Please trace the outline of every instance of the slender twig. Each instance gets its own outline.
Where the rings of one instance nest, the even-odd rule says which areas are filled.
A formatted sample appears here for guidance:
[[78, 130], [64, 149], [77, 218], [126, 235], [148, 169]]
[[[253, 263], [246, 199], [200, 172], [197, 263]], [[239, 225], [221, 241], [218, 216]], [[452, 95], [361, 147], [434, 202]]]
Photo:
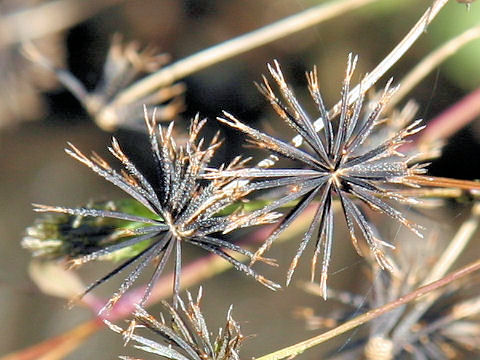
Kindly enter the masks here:
[[474, 234], [477, 230], [479, 225], [480, 211], [480, 204], [476, 202], [471, 211], [471, 215], [461, 226], [442, 254], [429, 274], [422, 284], [422, 286], [439, 279], [447, 273], [451, 268], [451, 267], [463, 251], [472, 238]]
[[480, 24], [466, 31], [447, 42], [424, 58], [400, 81], [399, 89], [395, 92], [386, 106], [386, 113], [389, 109], [393, 109], [397, 103], [403, 99], [405, 95], [409, 93], [421, 80], [440, 64], [453, 55], [461, 48], [472, 41], [480, 38]]
[[418, 198], [451, 198], [453, 199], [461, 197], [463, 193], [463, 190], [456, 188], [438, 188], [423, 188], [403, 189], [398, 191], [405, 197]]
[[[440, 257], [431, 271], [424, 281], [422, 285], [424, 285], [439, 279], [447, 273], [470, 241], [477, 230], [479, 225], [480, 209], [480, 203], [473, 206], [470, 218], [464, 222]], [[393, 338], [402, 339], [418, 321], [434, 302], [440, 294], [437, 292], [431, 294], [420, 302], [416, 303], [414, 307], [395, 329], [393, 334]]]
[[463, 180], [440, 177], [420, 175], [416, 175], [405, 178], [410, 183], [422, 186], [442, 187], [449, 188], [454, 188], [468, 190], [473, 190], [480, 191], [480, 182], [476, 181]]
[[346, 322], [335, 328], [322, 334], [288, 347], [260, 357], [256, 360], [278, 360], [298, 355], [310, 348], [325, 342], [374, 319], [392, 310], [417, 299], [429, 293], [460, 279], [476, 271], [480, 270], [480, 260], [478, 260], [450, 274], [439, 280], [419, 288], [414, 291], [391, 302], [379, 308], [371, 310]]
[[273, 41], [284, 37], [345, 13], [378, 0], [336, 0], [316, 6], [261, 28], [203, 50], [176, 62], [137, 82], [120, 93], [114, 103], [130, 103], [160, 88], [210, 66]]
[[[439, 12], [449, 0], [436, 0], [431, 7], [430, 6], [408, 33], [382, 61], [362, 80], [361, 84], [357, 85], [349, 92], [348, 99], [348, 105], [353, 104], [361, 95], [365, 93], [393, 66], [406, 52], [427, 28]], [[333, 119], [340, 113], [342, 103], [340, 101], [328, 111], [328, 118]], [[265, 164], [272, 166], [275, 164], [277, 157], [267, 157], [256, 164], [261, 167]], [[301, 135], [297, 135], [289, 142], [296, 147], [300, 147], [303, 143], [303, 139]], [[314, 127], [318, 132], [322, 130], [324, 126], [322, 118], [318, 118], [314, 123]], [[245, 184], [245, 181], [240, 184]]]
[[[363, 94], [367, 92], [407, 51], [427, 28], [439, 12], [448, 1], [449, 0], [436, 0], [432, 6], [428, 8], [418, 22], [413, 26], [409, 32], [385, 58], [363, 79], [361, 83], [355, 87], [349, 92], [348, 99], [348, 104], [351, 105]], [[341, 112], [341, 100], [329, 111], [328, 116], [331, 120]], [[320, 131], [323, 127], [323, 122], [321, 117], [314, 122], [314, 127]], [[303, 143], [303, 139], [299, 136], [296, 136], [291, 143], [298, 147]]]
[[[170, 65], [132, 85], [119, 94], [114, 103], [130, 103], [163, 86], [168, 85], [178, 80], [214, 64], [245, 52], [267, 43], [284, 37], [307, 28], [345, 12], [378, 0], [341, 0], [319, 5], [307, 10], [233, 39], [204, 50]], [[436, 0], [434, 4], [428, 9], [417, 23], [404, 38], [364, 80], [362, 86], [362, 92], [367, 91], [404, 54], [425, 30], [448, 0]], [[349, 102], [353, 103], [360, 95], [360, 87], [356, 86], [350, 93]], [[338, 112], [341, 105], [337, 104], [330, 112], [333, 118]]]
[[126, 0], [96, 0], [92, 1], [78, 0], [56, 0], [5, 15], [0, 18], [0, 48], [17, 43], [36, 39], [64, 30], [81, 22], [103, 9]]

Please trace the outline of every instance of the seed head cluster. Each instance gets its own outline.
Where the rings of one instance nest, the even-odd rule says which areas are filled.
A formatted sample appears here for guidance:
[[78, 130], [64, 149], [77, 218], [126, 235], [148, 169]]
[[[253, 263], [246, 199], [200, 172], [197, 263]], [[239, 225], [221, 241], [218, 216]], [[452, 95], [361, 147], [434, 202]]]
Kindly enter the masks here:
[[[478, 276], [471, 276], [464, 280], [450, 284], [420, 301], [400, 307], [373, 320], [368, 325], [368, 331], [332, 357], [337, 360], [357, 359], [378, 360], [407, 359], [460, 359], [473, 358], [480, 350], [478, 339], [480, 332], [479, 316], [480, 312], [480, 296], [478, 290]], [[339, 324], [352, 317], [353, 313], [364, 313], [380, 307], [422, 286], [430, 277], [433, 269], [439, 265], [446, 239], [432, 231], [425, 241], [419, 242], [411, 236], [404, 236], [391, 260], [395, 269], [393, 273], [381, 271], [376, 263], [368, 263], [367, 277], [371, 279], [370, 290], [367, 295], [329, 290], [330, 298], [349, 306], [326, 318], [312, 314], [314, 310], [308, 309], [299, 314], [311, 325]], [[316, 293], [316, 284], [307, 284], [307, 290], [312, 293]]]
[[[247, 188], [256, 190], [278, 188], [283, 190], [285, 195], [250, 215], [254, 218], [296, 201], [296, 205], [285, 216], [255, 255], [261, 257], [279, 235], [301, 215], [309, 205], [316, 203], [316, 209], [311, 224], [303, 237], [287, 274], [287, 286], [290, 281], [299, 260], [309, 242], [314, 238], [315, 244], [311, 273], [313, 282], [318, 255], [322, 258], [320, 283], [325, 298], [327, 294], [326, 286], [332, 248], [334, 220], [333, 202], [339, 199], [352, 242], [358, 253], [362, 254], [357, 235], [363, 236], [372, 254], [382, 268], [390, 268], [383, 248], [393, 246], [380, 239], [364, 214], [363, 205], [387, 215], [401, 223], [420, 236], [417, 226], [411, 223], [385, 200], [410, 201], [395, 191], [398, 187], [413, 186], [408, 177], [424, 173], [423, 166], [409, 166], [410, 158], [405, 157], [397, 150], [409, 137], [422, 129], [417, 121], [395, 133], [379, 144], [368, 147], [366, 141], [372, 132], [382, 121], [382, 111], [394, 91], [388, 83], [376, 105], [365, 114], [362, 110], [363, 96], [350, 105], [348, 96], [352, 77], [357, 59], [350, 55], [341, 94], [341, 112], [336, 126], [326, 110], [319, 88], [316, 71], [307, 74], [309, 91], [318, 109], [321, 121], [314, 121], [304, 110], [287, 84], [277, 62], [268, 69], [279, 88], [286, 106], [275, 94], [267, 79], [259, 87], [276, 112], [297, 134], [292, 143], [288, 143], [245, 125], [227, 112], [220, 121], [248, 135], [250, 142], [259, 147], [275, 153], [254, 168], [224, 171], [210, 174], [212, 178], [230, 176], [244, 179], [249, 182]], [[293, 160], [296, 164], [291, 168], [271, 168], [280, 157]]]
[[[245, 338], [241, 333], [239, 325], [231, 316], [232, 307], [228, 310], [226, 323], [224, 328], [219, 329], [218, 334], [213, 341], [200, 307], [202, 292], [201, 287], [195, 301], [188, 291], [186, 304], [181, 298], [177, 298], [179, 310], [163, 300], [162, 304], [166, 311], [165, 315], [161, 314], [160, 320], [156, 319], [139, 306], [134, 313], [134, 320], [126, 330], [108, 322], [107, 323], [112, 330], [123, 335], [126, 342], [133, 341], [137, 343], [136, 348], [173, 360], [239, 360], [240, 348]], [[162, 343], [134, 333], [136, 328], [146, 328], [156, 335], [160, 336]], [[129, 357], [120, 357], [126, 360], [134, 360]]]
[[[104, 308], [109, 309], [128, 289], [148, 264], [155, 262], [155, 270], [149, 282], [141, 304], [146, 302], [155, 283], [160, 277], [171, 254], [175, 252], [174, 294], [179, 294], [180, 282], [182, 245], [187, 242], [219, 256], [231, 263], [235, 268], [254, 278], [271, 289], [276, 289], [278, 285], [266, 279], [229, 254], [223, 249], [227, 249], [251, 258], [253, 253], [219, 237], [216, 234], [242, 227], [272, 222], [278, 218], [278, 214], [265, 212], [257, 217], [247, 216], [240, 211], [233, 211], [226, 215], [218, 214], [222, 209], [242, 199], [249, 192], [239, 187], [232, 179], [220, 178], [209, 181], [202, 180], [201, 176], [215, 152], [221, 144], [216, 134], [205, 148], [203, 139], [198, 140], [199, 133], [206, 122], [198, 117], [192, 120], [189, 131], [189, 137], [185, 146], [177, 146], [172, 136], [173, 123], [165, 129], [155, 123], [154, 119], [145, 115], [151, 147], [151, 151], [156, 171], [154, 181], [150, 182], [137, 168], [122, 151], [117, 141], [113, 139], [112, 146], [108, 149], [123, 164], [123, 170], [119, 173], [97, 154], [87, 157], [71, 144], [66, 152], [98, 174], [121, 189], [151, 212], [152, 217], [140, 216], [122, 212], [86, 208], [70, 208], [40, 205], [36, 205], [35, 211], [64, 213], [74, 216], [117, 219], [135, 224], [135, 228], [127, 227], [116, 230], [122, 233], [117, 242], [72, 260], [72, 265], [80, 265], [139, 244], [145, 244], [140, 252], [88, 287], [86, 293], [131, 265], [133, 269]], [[243, 163], [238, 157], [227, 168], [234, 169]]]

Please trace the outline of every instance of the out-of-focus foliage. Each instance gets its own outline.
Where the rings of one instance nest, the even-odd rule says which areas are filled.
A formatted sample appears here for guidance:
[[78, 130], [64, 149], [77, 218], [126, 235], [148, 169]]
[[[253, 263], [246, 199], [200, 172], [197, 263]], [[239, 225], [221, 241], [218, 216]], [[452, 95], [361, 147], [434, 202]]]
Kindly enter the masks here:
[[[437, 47], [449, 39], [474, 26], [480, 26], [480, 3], [475, 3], [471, 4], [468, 9], [455, 2], [450, 2], [431, 25], [428, 31], [431, 36], [432, 43]], [[454, 84], [467, 90], [471, 90], [479, 87], [480, 77], [479, 63], [480, 53], [480, 40], [476, 40], [466, 46], [443, 64], [441, 66], [442, 73], [450, 79]]]

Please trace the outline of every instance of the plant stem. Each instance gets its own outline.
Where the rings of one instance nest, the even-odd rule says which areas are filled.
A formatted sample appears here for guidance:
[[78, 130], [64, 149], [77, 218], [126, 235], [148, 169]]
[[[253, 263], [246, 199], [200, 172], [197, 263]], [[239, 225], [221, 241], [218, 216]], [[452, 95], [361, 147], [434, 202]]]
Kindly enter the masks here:
[[255, 360], [278, 360], [299, 355], [309, 348], [313, 347], [355, 328], [384, 314], [421, 297], [429, 293], [460, 279], [476, 271], [480, 270], [480, 259], [450, 274], [439, 280], [419, 288], [412, 292], [376, 309], [371, 310], [344, 323], [336, 328], [314, 337], [291, 346], [257, 358]]
[[[449, 0], [436, 0], [431, 7], [428, 8], [420, 19], [412, 28], [409, 32], [385, 58], [378, 64], [376, 68], [365, 77], [360, 84], [350, 91], [349, 96], [349, 104], [351, 104], [359, 98], [361, 94], [366, 92], [402, 57], [415, 42], [426, 30], [428, 26], [433, 20], [439, 12], [446, 4]], [[338, 115], [341, 109], [341, 102], [339, 102], [329, 111], [329, 117], [332, 118]]]
[[462, 224], [451, 241], [438, 260], [429, 275], [424, 281], [422, 286], [439, 279], [446, 274], [463, 251], [472, 238], [472, 237], [477, 230], [479, 225], [480, 211], [480, 203], [475, 203], [472, 208], [470, 217], [464, 222]]
[[476, 181], [473, 181], [447, 178], [424, 175], [415, 175], [406, 177], [406, 180], [410, 183], [417, 185], [424, 186], [451, 188], [461, 189], [471, 191], [473, 190], [478, 192], [480, 189], [480, 182]]
[[451, 56], [455, 54], [458, 50], [472, 41], [480, 38], [480, 25], [478, 25], [469, 29], [447, 42], [424, 58], [400, 81], [400, 87], [393, 95], [386, 106], [385, 113], [394, 108], [397, 103], [408, 93], [426, 76], [436, 67]]
[[316, 6], [261, 28], [203, 50], [168, 66], [154, 73], [135, 83], [120, 93], [115, 100], [114, 104], [131, 103], [151, 93], [160, 88], [210, 66], [273, 41], [277, 40], [342, 14], [378, 0], [337, 0]]
[[[472, 209], [470, 218], [462, 224], [460, 228], [440, 257], [426, 279], [424, 280], [423, 285], [424, 285], [439, 279], [444, 276], [465, 248], [478, 228], [480, 213], [480, 203], [475, 203]], [[408, 333], [411, 329], [436, 300], [441, 293], [434, 292], [420, 302], [416, 303], [412, 310], [405, 316], [397, 326], [392, 335], [392, 339], [405, 339]], [[395, 345], [398, 343], [394, 341]]]
[[[363, 94], [367, 92], [394, 64], [400, 59], [424, 32], [439, 12], [446, 4], [449, 0], [436, 0], [431, 7], [428, 8], [422, 16], [406, 35], [384, 59], [362, 80], [360, 84], [356, 86], [349, 92], [348, 99], [348, 104], [351, 105]], [[330, 120], [334, 118], [340, 113], [342, 105], [340, 101], [333, 106], [328, 113], [328, 117]], [[296, 147], [300, 147], [303, 143], [303, 139], [299, 134], [290, 141]], [[314, 123], [314, 128], [320, 131], [323, 129], [323, 121], [319, 117]], [[274, 158], [265, 159], [271, 164], [275, 164]]]

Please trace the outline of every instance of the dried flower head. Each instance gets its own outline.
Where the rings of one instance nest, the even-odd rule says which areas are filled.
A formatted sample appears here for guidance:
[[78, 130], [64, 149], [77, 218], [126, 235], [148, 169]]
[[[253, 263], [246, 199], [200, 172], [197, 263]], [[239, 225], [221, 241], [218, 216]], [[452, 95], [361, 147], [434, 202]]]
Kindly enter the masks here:
[[[165, 316], [161, 314], [160, 322], [147, 313], [140, 305], [134, 313], [134, 320], [126, 330], [108, 322], [106, 322], [113, 331], [123, 335], [126, 342], [132, 340], [139, 344], [134, 347], [155, 354], [167, 359], [178, 360], [240, 360], [239, 351], [244, 339], [238, 324], [231, 316], [232, 306], [227, 313], [227, 321], [224, 328], [219, 329], [218, 334], [213, 342], [204, 317], [200, 308], [200, 302], [202, 295], [201, 287], [195, 301], [193, 300], [191, 294], [187, 292], [188, 301], [186, 305], [179, 296], [176, 301], [180, 304], [180, 311], [165, 302], [161, 302], [168, 313]], [[133, 333], [136, 329], [144, 327], [161, 336], [164, 344], [149, 339]], [[126, 360], [134, 360], [130, 357], [120, 357]], [[169, 325], [164, 318], [170, 317]]]
[[[115, 243], [103, 245], [100, 249], [73, 259], [72, 265], [80, 265], [128, 248], [142, 244], [142, 249], [139, 253], [87, 288], [86, 293], [131, 265], [135, 265], [133, 270], [126, 278], [118, 291], [110, 300], [104, 309], [110, 308], [125, 292], [149, 263], [156, 262], [155, 270], [147, 287], [141, 304], [145, 303], [155, 283], [161, 274], [171, 253], [175, 252], [175, 270], [174, 293], [178, 295], [181, 267], [181, 247], [184, 242], [192, 244], [220, 256], [231, 263], [235, 268], [251, 276], [269, 288], [276, 289], [278, 285], [264, 278], [223, 250], [227, 249], [251, 258], [253, 253], [234, 244], [219, 238], [214, 234], [237, 228], [272, 222], [278, 218], [278, 214], [265, 212], [256, 217], [247, 216], [238, 211], [224, 215], [218, 212], [241, 199], [249, 192], [235, 185], [235, 181], [221, 178], [210, 181], [202, 180], [201, 175], [220, 144], [218, 133], [204, 149], [204, 139], [197, 140], [199, 133], [206, 122], [198, 117], [192, 120], [189, 131], [189, 137], [184, 147], [177, 146], [172, 136], [173, 123], [165, 130], [152, 119], [145, 115], [156, 172], [155, 182], [149, 182], [122, 151], [117, 141], [113, 139], [112, 146], [108, 149], [122, 164], [124, 168], [121, 172], [117, 172], [103, 159], [95, 153], [89, 158], [72, 145], [65, 151], [70, 155], [110, 182], [119, 187], [151, 212], [151, 216], [134, 215], [130, 213], [90, 208], [70, 208], [40, 205], [36, 205], [35, 212], [54, 212], [83, 217], [118, 219], [133, 225], [117, 228]], [[243, 162], [237, 158], [229, 167], [234, 168]]]
[[[407, 137], [421, 130], [418, 120], [395, 133], [379, 144], [367, 145], [367, 140], [374, 129], [382, 123], [382, 110], [393, 92], [389, 82], [376, 105], [363, 114], [362, 110], [363, 96], [349, 106], [348, 98], [350, 83], [357, 59], [350, 55], [342, 89], [341, 112], [337, 127], [329, 116], [321, 96], [315, 69], [307, 75], [310, 93], [318, 108], [324, 133], [318, 134], [320, 121], [314, 122], [303, 109], [286, 83], [278, 63], [267, 67], [279, 87], [287, 106], [276, 96], [266, 78], [259, 88], [282, 119], [298, 134], [290, 144], [249, 127], [227, 113], [220, 121], [247, 134], [251, 143], [276, 154], [258, 164], [257, 168], [220, 172], [209, 176], [233, 176], [246, 179], [250, 183], [245, 187], [252, 190], [275, 188], [285, 189], [285, 196], [252, 213], [252, 218], [273, 210], [293, 201], [298, 202], [281, 221], [256, 254], [261, 257], [279, 235], [315, 200], [318, 204], [313, 219], [290, 266], [287, 276], [287, 286], [290, 281], [299, 259], [316, 231], [317, 235], [311, 273], [313, 282], [318, 255], [323, 258], [320, 281], [324, 297], [327, 296], [326, 285], [332, 247], [334, 215], [332, 203], [339, 198], [353, 245], [358, 253], [363, 255], [356, 236], [359, 230], [379, 264], [383, 268], [390, 268], [383, 249], [392, 245], [378, 238], [361, 209], [360, 205], [366, 205], [370, 208], [394, 218], [420, 236], [416, 225], [412, 224], [397, 210], [387, 203], [385, 199], [409, 201], [395, 190], [399, 187], [411, 186], [408, 177], [425, 172], [422, 167], [409, 165], [411, 158], [404, 156], [396, 150], [406, 142]], [[301, 167], [285, 169], [268, 169], [278, 160], [278, 156], [296, 161]], [[304, 143], [306, 149], [298, 148]]]
[[95, 120], [98, 126], [107, 131], [112, 131], [120, 127], [126, 127], [134, 129], [141, 127], [141, 118], [137, 114], [142, 105], [157, 105], [157, 118], [161, 121], [171, 121], [183, 108], [183, 101], [180, 96], [184, 91], [184, 84], [175, 84], [143, 97], [133, 102], [121, 100], [118, 97], [124, 89], [146, 74], [159, 70], [169, 59], [168, 54], [156, 54], [156, 50], [152, 47], [147, 47], [141, 50], [138, 42], [122, 43], [121, 35], [115, 34], [104, 65], [102, 79], [93, 91], [89, 92], [79, 80], [67, 70], [57, 68], [31, 44], [25, 45], [25, 53], [33, 61], [55, 73], [62, 84], [72, 93]]
[[[369, 322], [367, 335], [352, 342], [330, 359], [343, 360], [363, 359], [374, 360], [411, 359], [419, 360], [434, 359], [463, 359], [480, 352], [480, 295], [478, 291], [478, 277], [471, 276], [463, 281], [453, 283], [412, 303], [389, 312]], [[371, 311], [412, 291], [428, 282], [433, 270], [440, 266], [441, 256], [445, 243], [441, 237], [432, 235], [420, 243], [411, 237], [403, 238], [392, 260], [395, 268], [394, 273], [380, 271], [377, 264], [371, 262], [368, 275], [372, 282], [372, 286], [366, 297], [362, 295], [343, 292], [329, 291], [330, 297], [350, 307], [347, 311], [337, 312], [333, 318], [329, 314], [328, 318], [313, 315], [313, 310], [303, 311], [303, 315], [310, 325], [338, 324], [350, 318], [354, 313]], [[320, 293], [316, 284], [307, 284], [307, 290], [312, 293]], [[476, 217], [478, 222], [478, 205]]]

